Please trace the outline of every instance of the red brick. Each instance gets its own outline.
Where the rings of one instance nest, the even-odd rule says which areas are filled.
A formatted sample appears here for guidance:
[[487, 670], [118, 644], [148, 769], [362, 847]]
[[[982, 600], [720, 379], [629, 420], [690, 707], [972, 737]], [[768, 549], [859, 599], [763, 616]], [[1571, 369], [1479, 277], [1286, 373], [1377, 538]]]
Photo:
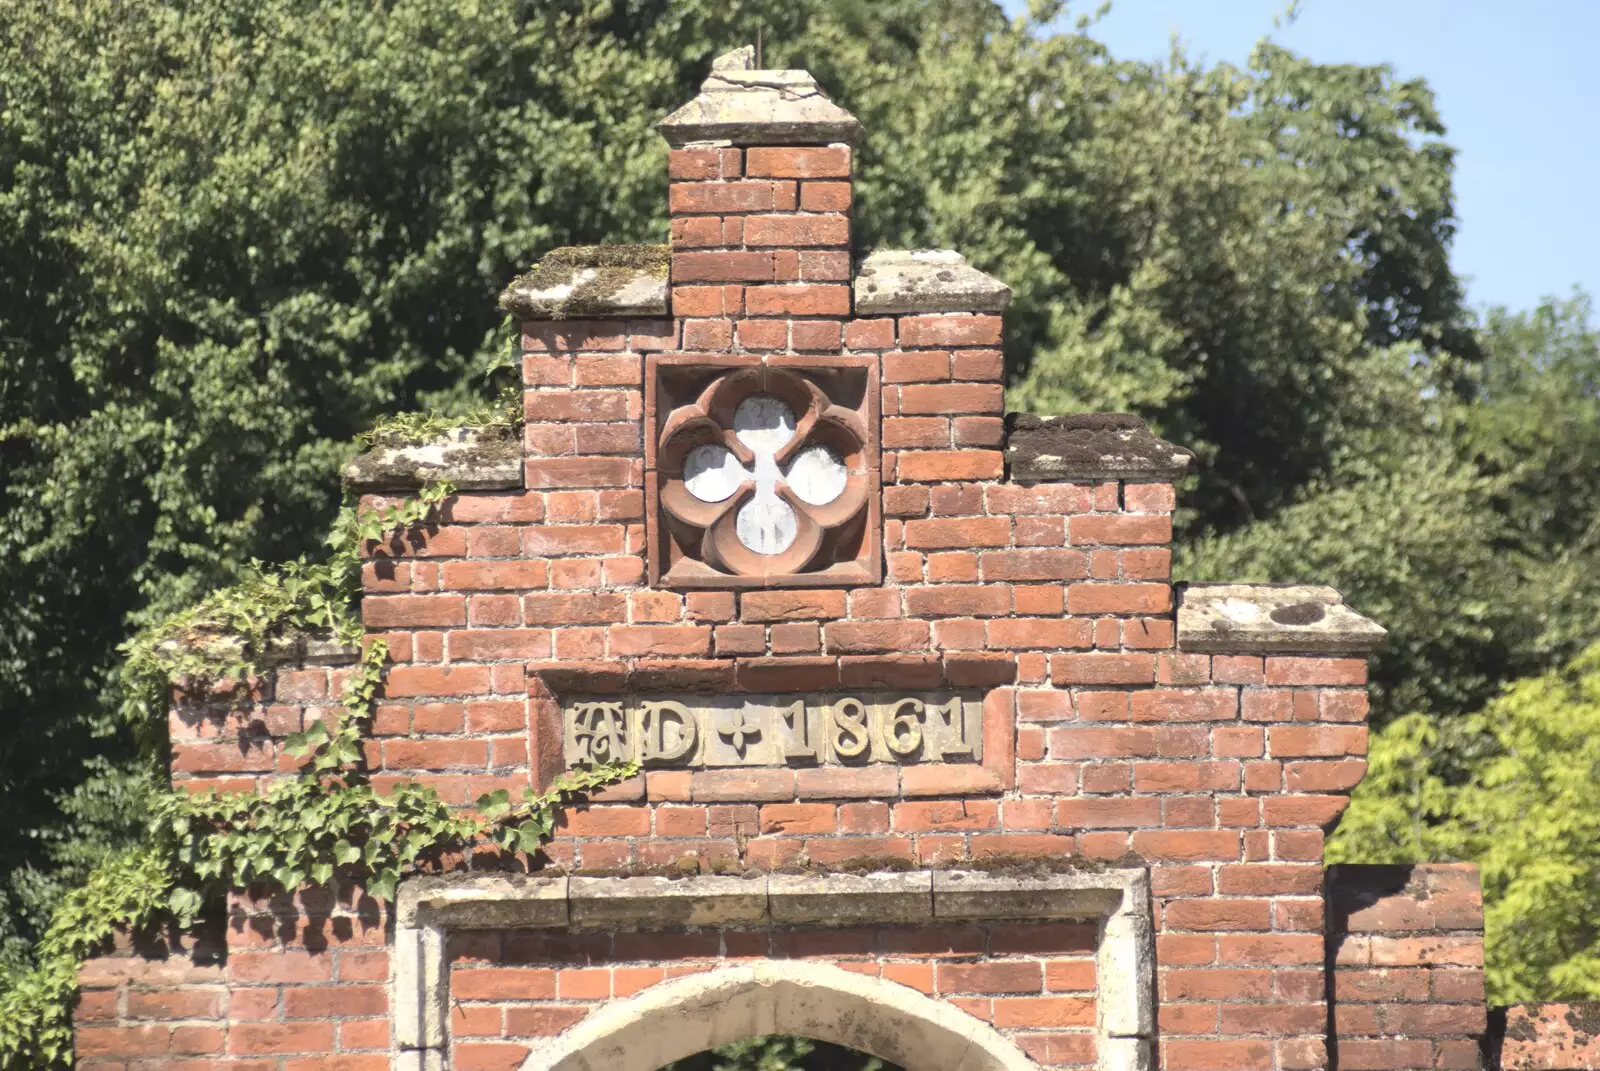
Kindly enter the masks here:
[[767, 622], [830, 619], [845, 616], [846, 593], [836, 590], [802, 590], [780, 591], [749, 591], [741, 596], [740, 619], [749, 622]]
[[842, 285], [816, 284], [787, 284], [751, 288], [746, 291], [746, 310], [749, 315], [759, 315], [841, 316], [850, 314], [850, 289]]
[[1133, 693], [1131, 719], [1137, 722], [1158, 722], [1169, 723], [1223, 721], [1235, 720], [1238, 716], [1237, 693], [1230, 689], [1158, 689]]
[[1266, 676], [1268, 685], [1361, 685], [1366, 683], [1367, 668], [1365, 659], [1274, 656], [1266, 658]]
[[712, 629], [705, 626], [688, 625], [678, 626], [645, 625], [640, 626], [613, 625], [608, 631], [610, 654], [614, 657], [667, 657], [703, 656], [710, 654]]
[[1142, 828], [1160, 825], [1160, 799], [1146, 797], [1106, 799], [1087, 798], [1059, 800], [1057, 806], [1057, 821], [1060, 826], [1073, 829]]
[[998, 807], [993, 801], [960, 801], [901, 802], [893, 808], [893, 828], [902, 832], [920, 832], [962, 830], [984, 830], [997, 828], [998, 822]]
[[1067, 587], [1067, 611], [1074, 614], [1125, 614], [1162, 613], [1170, 608], [1171, 588], [1164, 584], [1114, 583], [1078, 583]]
[[460, 594], [419, 596], [403, 595], [370, 595], [362, 600], [362, 620], [368, 626], [373, 629], [463, 625], [467, 622], [465, 599]]
[[847, 216], [832, 213], [803, 215], [758, 215], [746, 217], [744, 221], [744, 244], [748, 247], [815, 247], [844, 246], [849, 244], [849, 220]]
[[[1148, 683], [1154, 680], [1155, 658], [1147, 654], [1081, 653], [1053, 655], [1050, 660], [1052, 679], [1058, 686], [1064, 684], [1131, 684]], [[1156, 693], [1135, 693], [1135, 700], [1142, 694], [1160, 694]]]
[[900, 344], [909, 347], [972, 346], [997, 346], [1002, 342], [1003, 326], [1001, 317], [990, 315], [926, 315], [901, 317], [899, 325]]
[[[775, 187], [771, 182], [751, 181], [732, 181], [728, 182], [672, 183], [669, 188], [669, 209], [672, 215], [737, 213], [771, 211], [776, 207]], [[676, 257], [674, 257], [674, 277], [676, 277]]]
[[1001, 616], [1011, 612], [1011, 596], [1008, 589], [1001, 587], [986, 587], [962, 585], [936, 585], [905, 589], [907, 611], [918, 617], [986, 617]]
[[1010, 519], [1002, 517], [969, 517], [956, 519], [929, 519], [907, 521], [905, 528], [905, 545], [910, 549], [944, 549], [1006, 546], [1010, 540]]
[[1168, 928], [1179, 930], [1229, 931], [1234, 930], [1267, 930], [1270, 925], [1270, 902], [1266, 900], [1244, 899], [1207, 899], [1174, 901], [1165, 906], [1165, 923]]
[[760, 813], [760, 829], [763, 834], [814, 834], [835, 832], [837, 827], [836, 809], [829, 804], [790, 803], [762, 806]]
[[1004, 997], [993, 1000], [994, 1025], [1001, 1028], [1084, 1027], [1093, 1025], [1095, 1016], [1095, 1004], [1092, 998], [1056, 996], [1043, 997]]
[[1269, 746], [1274, 759], [1298, 758], [1358, 756], [1366, 754], [1368, 733], [1365, 726], [1275, 725], [1268, 729]]
[[[524, 1036], [555, 1036], [583, 1019], [589, 1012], [588, 1006], [545, 1005], [508, 1006], [505, 1013], [505, 1029], [508, 1034]], [[528, 1050], [518, 1046], [520, 1054], [514, 1064], [485, 1064], [484, 1067], [519, 1067]], [[461, 1051], [467, 1046], [457, 1045], [453, 1067], [462, 1068]]]
[[874, 765], [860, 768], [826, 767], [797, 770], [798, 794], [801, 799], [843, 799], [894, 796], [899, 792], [899, 769], [891, 765]]
[[1091, 646], [1092, 640], [1092, 629], [1089, 622], [1071, 618], [1015, 618], [990, 622], [987, 627], [987, 643], [991, 648], [1008, 649], [1038, 648], [1056, 650]]
[[868, 653], [918, 650], [926, 647], [929, 639], [927, 623], [919, 621], [837, 621], [828, 623], [823, 630], [828, 651], [846, 653]]
[[851, 156], [849, 147], [839, 146], [821, 147], [752, 147], [746, 150], [746, 173], [751, 176], [778, 178], [849, 178], [851, 171]]
[[793, 799], [795, 795], [795, 772], [787, 769], [733, 768], [698, 770], [694, 771], [691, 778], [693, 800], [700, 802], [745, 801], [777, 801]]
[[809, 320], [799, 320], [790, 322], [791, 346], [795, 351], [810, 352], [836, 351], [840, 348], [841, 336], [841, 324], [837, 321]]
[[801, 184], [799, 194], [799, 207], [805, 211], [821, 211], [844, 212], [850, 210], [852, 199], [852, 192], [850, 182], [825, 182], [809, 181]]
[[680, 180], [699, 180], [737, 178], [740, 174], [741, 162], [741, 150], [734, 148], [707, 148], [703, 149], [674, 149], [669, 154], [669, 178]]
[[1077, 579], [1087, 575], [1088, 559], [1080, 550], [1033, 549], [1029, 550], [991, 551], [983, 552], [980, 557], [980, 574], [985, 581], [1041, 581]]
[[1164, 1038], [1161, 1043], [1161, 1066], [1169, 1071], [1270, 1071], [1273, 1065], [1274, 1050], [1270, 1041], [1260, 1039], [1238, 1040], [1205, 1040]]
[[888, 317], [878, 319], [858, 319], [848, 322], [845, 331], [845, 343], [848, 348], [854, 350], [883, 350], [894, 346], [894, 321]]
[[[923, 384], [900, 387], [900, 415], [931, 415], [1001, 413], [1004, 407], [1004, 388], [999, 384], [960, 383], [956, 384]], [[886, 367], [891, 355], [885, 355]], [[942, 359], [948, 360], [947, 355], [940, 354]]]
[[[884, 354], [882, 358], [882, 382], [887, 383], [922, 383], [946, 381], [951, 377], [951, 359], [949, 353], [942, 351], [917, 351], [907, 352], [897, 351]], [[906, 409], [902, 394], [902, 412], [910, 412]]]
[[1177, 861], [1234, 861], [1240, 857], [1240, 835], [1234, 830], [1190, 830], [1142, 831], [1134, 833], [1132, 838], [1133, 850], [1144, 858]]
[[326, 1053], [334, 1047], [334, 1029], [331, 1023], [306, 1022], [302, 1023], [233, 1023], [228, 1031], [227, 1050], [232, 1055], [258, 1055], [288, 1053]]
[[1131, 545], [1165, 543], [1171, 542], [1171, 519], [1164, 516], [1090, 515], [1071, 516], [1068, 521], [1069, 542], [1075, 544]]
[[704, 283], [769, 282], [774, 276], [773, 254], [768, 252], [685, 252], [674, 254], [672, 258], [672, 278], [674, 282]]
[[628, 458], [551, 458], [547, 459], [530, 459], [525, 462], [525, 481], [530, 488], [604, 487], [629, 486], [637, 482], [635, 475], [636, 461]]
[[969, 994], [986, 993], [1001, 994], [1040, 993], [1043, 983], [1043, 972], [1039, 962], [1021, 961], [1016, 962], [960, 963], [941, 963], [937, 965], [937, 984], [939, 992], [946, 994], [961, 993]]
[[928, 482], [995, 479], [1001, 475], [1003, 464], [1001, 452], [971, 449], [951, 451], [917, 451], [898, 454], [898, 474], [900, 479], [913, 482]]

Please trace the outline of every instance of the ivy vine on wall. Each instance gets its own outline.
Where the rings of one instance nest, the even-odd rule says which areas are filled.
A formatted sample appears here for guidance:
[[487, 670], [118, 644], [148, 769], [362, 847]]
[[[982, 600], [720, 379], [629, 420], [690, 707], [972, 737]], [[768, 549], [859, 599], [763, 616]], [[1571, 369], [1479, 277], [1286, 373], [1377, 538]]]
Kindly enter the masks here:
[[[429, 786], [404, 782], [385, 795], [374, 791], [360, 745], [382, 680], [388, 645], [376, 639], [366, 645], [332, 718], [316, 721], [286, 740], [285, 749], [302, 761], [295, 776], [278, 781], [262, 794], [166, 791], [152, 805], [146, 844], [106, 861], [61, 902], [37, 947], [35, 964], [0, 994], [0, 1071], [70, 1067], [72, 1060], [72, 1009], [79, 966], [121, 929], [139, 929], [168, 918], [185, 928], [229, 889], [260, 883], [292, 891], [308, 882], [321, 885], [343, 876], [361, 879], [368, 895], [391, 902], [402, 876], [445, 853], [491, 844], [505, 851], [532, 854], [551, 833], [559, 807], [576, 795], [637, 773], [633, 763], [568, 770], [545, 793], [526, 788], [518, 800], [503, 788], [478, 799], [475, 811], [454, 811]], [[264, 655], [287, 636], [310, 631], [352, 646], [364, 637], [358, 611], [362, 546], [423, 523], [454, 487], [443, 482], [424, 487], [417, 496], [372, 511], [345, 505], [328, 540], [331, 553], [322, 563], [299, 560], [272, 568], [255, 561], [243, 582], [220, 591], [128, 642], [120, 674], [124, 715], [140, 726], [165, 721], [173, 681], [196, 687], [259, 676]]]

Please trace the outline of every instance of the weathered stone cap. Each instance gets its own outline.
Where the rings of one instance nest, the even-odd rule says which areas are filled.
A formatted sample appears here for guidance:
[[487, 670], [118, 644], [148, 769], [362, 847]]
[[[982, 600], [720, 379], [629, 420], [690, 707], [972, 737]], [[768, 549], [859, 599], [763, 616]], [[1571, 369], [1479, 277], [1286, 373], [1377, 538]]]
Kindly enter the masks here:
[[1152, 434], [1143, 420], [1130, 414], [1075, 414], [1044, 418], [1031, 414], [1011, 413], [1006, 416], [1008, 466], [1011, 480], [1022, 482], [1081, 479], [1143, 478], [1153, 480], [1171, 480], [1183, 475], [1193, 454]]
[[520, 320], [557, 320], [578, 317], [645, 317], [666, 316], [669, 308], [668, 287], [671, 248], [666, 245], [601, 245], [561, 247], [548, 252], [531, 270], [514, 280], [500, 295], [499, 306]]
[[343, 471], [344, 484], [353, 490], [371, 492], [417, 489], [432, 481], [446, 480], [463, 490], [484, 490], [522, 487], [522, 448], [513, 428], [502, 424], [481, 428], [467, 427], [451, 429], [438, 438], [419, 444], [380, 445], [356, 458]]
[[754, 48], [746, 45], [715, 60], [698, 96], [663, 119], [657, 126], [669, 143], [675, 147], [698, 142], [724, 142], [737, 145], [787, 145], [853, 142], [862, 129], [855, 117], [829, 99], [809, 72], [802, 70], [754, 70]]
[[963, 256], [954, 250], [880, 250], [867, 256], [859, 267], [854, 284], [855, 311], [860, 315], [954, 312], [1000, 312], [1009, 305], [1011, 292], [1008, 286], [989, 275], [969, 266]]
[[1189, 583], [1178, 586], [1177, 637], [1180, 650], [1207, 653], [1267, 653], [1364, 654], [1376, 648], [1387, 634], [1385, 629], [1343, 604], [1341, 593], [1329, 586], [1225, 583]]

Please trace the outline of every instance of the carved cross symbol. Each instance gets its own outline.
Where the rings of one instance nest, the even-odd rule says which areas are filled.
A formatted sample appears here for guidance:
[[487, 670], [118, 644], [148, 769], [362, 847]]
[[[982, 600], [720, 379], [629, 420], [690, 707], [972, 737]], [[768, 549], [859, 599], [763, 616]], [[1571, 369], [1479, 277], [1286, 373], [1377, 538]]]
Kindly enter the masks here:
[[761, 726], [759, 720], [750, 719], [745, 708], [741, 707], [726, 713], [717, 726], [719, 735], [729, 740], [733, 748], [741, 759], [745, 757], [747, 738], [752, 739], [761, 736]]
[[768, 394], [754, 394], [744, 399], [736, 409], [732, 425], [736, 438], [754, 454], [753, 469], [747, 469], [727, 446], [713, 443], [696, 446], [684, 462], [684, 486], [694, 497], [710, 504], [728, 499], [747, 480], [755, 483], [754, 495], [739, 510], [734, 521], [737, 538], [744, 547], [761, 554], [781, 554], [795, 542], [798, 526], [793, 508], [776, 493], [780, 481], [788, 485], [798, 500], [817, 507], [837, 500], [844, 491], [849, 477], [841, 460], [827, 448], [816, 444], [800, 452], [786, 467], [780, 468], [776, 457], [795, 435], [795, 413], [783, 400]]

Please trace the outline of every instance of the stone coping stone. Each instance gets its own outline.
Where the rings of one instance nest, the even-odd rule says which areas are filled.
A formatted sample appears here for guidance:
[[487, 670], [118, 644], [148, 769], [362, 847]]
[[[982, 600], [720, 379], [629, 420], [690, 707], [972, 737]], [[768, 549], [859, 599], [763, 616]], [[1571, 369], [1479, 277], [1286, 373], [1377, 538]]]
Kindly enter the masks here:
[[773, 921], [779, 923], [825, 923], [833, 925], [906, 923], [927, 922], [933, 915], [931, 871], [906, 871], [850, 875], [771, 875], [768, 879], [769, 910]]
[[499, 297], [500, 307], [522, 321], [562, 320], [572, 318], [665, 317], [669, 311], [670, 246], [657, 244], [643, 245], [620, 244], [562, 247], [551, 250], [529, 271], [511, 282]]
[[731, 876], [706, 876], [690, 880], [655, 877], [571, 878], [569, 884], [570, 922], [577, 928], [672, 928], [737, 925], [765, 920], [768, 912], [768, 884], [762, 879]]
[[[330, 634], [295, 631], [267, 639], [253, 657], [253, 664], [262, 671], [288, 666], [297, 667], [349, 665], [359, 661], [360, 647], [343, 645]], [[162, 650], [175, 653], [185, 649], [205, 653], [216, 659], [229, 661], [241, 658], [245, 653], [245, 643], [239, 636], [201, 631], [184, 638], [165, 641], [160, 646]]]
[[1113, 913], [1122, 903], [1127, 889], [1108, 886], [1103, 875], [1088, 873], [1066, 873], [1027, 878], [972, 871], [936, 871], [933, 875], [934, 914], [939, 918], [956, 919], [1010, 918], [1035, 919], [1095, 918]]
[[830, 100], [809, 72], [802, 70], [754, 70], [754, 49], [747, 45], [716, 59], [699, 95], [658, 123], [657, 128], [673, 147], [695, 144], [774, 145], [810, 145], [854, 142], [862, 130], [856, 117]]
[[353, 490], [369, 492], [415, 490], [437, 480], [447, 480], [460, 490], [491, 490], [520, 488], [523, 484], [522, 446], [511, 426], [497, 425], [483, 428], [461, 427], [449, 429], [439, 437], [421, 444], [376, 446], [347, 465], [343, 473], [345, 485]]
[[1090, 919], [1134, 908], [1146, 898], [1147, 878], [1141, 868], [1016, 875], [981, 871], [923, 870], [812, 874], [754, 873], [742, 876], [614, 877], [472, 874], [417, 877], [401, 885], [396, 908], [399, 926], [463, 929], [520, 928], [621, 929], [639, 930], [762, 925], [831, 925], [926, 923], [938, 919]]
[[1244, 653], [1367, 654], [1378, 646], [1388, 633], [1381, 626], [1344, 605], [1342, 595], [1332, 586], [1193, 582], [1176, 586], [1178, 649], [1201, 653]]
[[872, 252], [859, 266], [854, 283], [855, 308], [857, 315], [962, 312], [1001, 312], [1010, 304], [1011, 290], [1004, 283], [968, 265], [964, 257], [954, 250], [891, 250]]
[[526, 927], [535, 928], [566, 927], [569, 920], [570, 879], [565, 876], [502, 874], [477, 874], [464, 879], [460, 876], [426, 876], [408, 880], [402, 887], [396, 903], [397, 923], [403, 927], [437, 923], [471, 929]]
[[1184, 475], [1193, 454], [1154, 435], [1143, 420], [1131, 414], [1072, 414], [1047, 418], [1031, 414], [1011, 413], [1006, 416], [1007, 445], [1006, 456], [1011, 481], [1030, 482], [1100, 479], [1170, 481]]

